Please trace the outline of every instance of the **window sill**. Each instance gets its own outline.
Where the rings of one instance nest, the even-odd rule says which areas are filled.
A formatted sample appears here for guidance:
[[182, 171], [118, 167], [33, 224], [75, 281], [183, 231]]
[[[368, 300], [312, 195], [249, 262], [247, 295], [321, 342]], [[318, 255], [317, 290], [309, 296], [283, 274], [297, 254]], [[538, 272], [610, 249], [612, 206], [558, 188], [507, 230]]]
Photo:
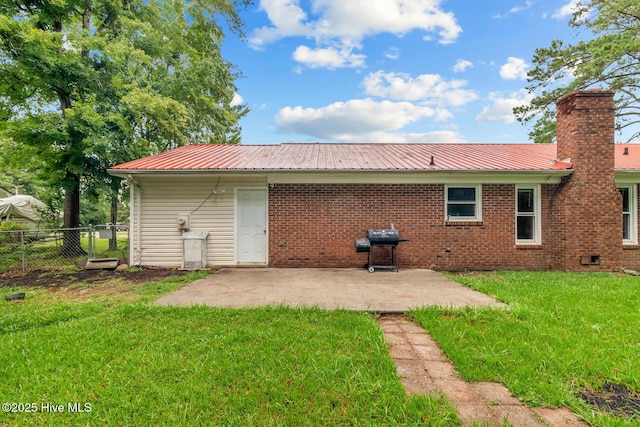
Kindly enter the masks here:
[[445, 225], [448, 226], [483, 226], [483, 221], [445, 221]]
[[623, 250], [640, 250], [640, 245], [636, 244], [623, 244]]
[[516, 245], [516, 249], [519, 250], [541, 250], [543, 249], [543, 245], [539, 244], [533, 244], [535, 243], [530, 244], [524, 243], [517, 243]]

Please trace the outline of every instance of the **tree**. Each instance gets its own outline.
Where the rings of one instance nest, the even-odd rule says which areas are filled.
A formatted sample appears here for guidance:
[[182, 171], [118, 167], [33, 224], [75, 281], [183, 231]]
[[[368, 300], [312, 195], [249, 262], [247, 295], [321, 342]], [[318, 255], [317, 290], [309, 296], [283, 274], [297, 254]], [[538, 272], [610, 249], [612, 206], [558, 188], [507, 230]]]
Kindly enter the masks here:
[[[233, 66], [222, 58], [220, 49], [223, 38], [222, 19], [230, 30], [242, 36], [242, 24], [236, 12], [237, 2], [230, 0], [77, 0], [65, 1], [43, 0], [0, 0], [0, 95], [0, 133], [19, 144], [19, 156], [27, 166], [31, 159], [41, 159], [50, 186], [60, 188], [64, 196], [64, 226], [71, 229], [79, 226], [81, 193], [102, 186], [117, 194], [120, 182], [105, 175], [108, 166], [191, 142], [239, 142], [239, 119], [248, 112], [245, 106], [231, 106], [235, 90]], [[67, 253], [81, 252], [79, 235], [65, 235], [63, 250]], [[238, 4], [247, 6], [251, 0], [241, 0]]]
[[15, 194], [24, 194], [33, 196], [41, 200], [45, 198], [46, 186], [41, 178], [29, 172], [20, 163], [15, 161], [10, 154], [17, 149], [14, 141], [0, 138], [0, 167], [0, 186]]
[[554, 106], [557, 99], [575, 90], [597, 87], [616, 91], [616, 130], [628, 135], [628, 140], [640, 139], [640, 132], [634, 129], [640, 122], [640, 39], [638, 35], [640, 31], [640, 3], [636, 0], [582, 0], [569, 22], [570, 26], [579, 29], [585, 28], [591, 31], [594, 37], [572, 44], [566, 44], [560, 40], [554, 40], [548, 48], [540, 48], [536, 50], [532, 61], [534, 67], [528, 74], [528, 91], [534, 95], [531, 104], [514, 108], [514, 112], [521, 123], [526, 124], [533, 122], [533, 127], [529, 135], [536, 142], [551, 142], [555, 136], [555, 117]]

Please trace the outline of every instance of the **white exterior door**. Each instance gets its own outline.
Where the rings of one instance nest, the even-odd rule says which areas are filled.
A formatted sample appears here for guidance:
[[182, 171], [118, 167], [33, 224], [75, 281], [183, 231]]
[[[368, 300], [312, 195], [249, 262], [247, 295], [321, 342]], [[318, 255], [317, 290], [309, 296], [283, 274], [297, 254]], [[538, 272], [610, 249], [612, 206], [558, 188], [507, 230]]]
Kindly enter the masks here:
[[237, 189], [237, 263], [266, 263], [267, 225], [267, 195], [266, 190], [260, 189]]

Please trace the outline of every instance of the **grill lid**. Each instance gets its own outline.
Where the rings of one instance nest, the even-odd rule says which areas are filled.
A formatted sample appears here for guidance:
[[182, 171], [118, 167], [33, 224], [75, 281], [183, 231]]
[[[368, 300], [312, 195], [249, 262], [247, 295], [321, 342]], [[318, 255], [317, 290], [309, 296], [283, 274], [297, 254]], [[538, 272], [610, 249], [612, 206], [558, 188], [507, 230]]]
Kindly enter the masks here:
[[399, 232], [397, 229], [368, 229], [367, 232], [367, 237], [372, 244], [379, 244], [383, 243], [392, 244], [396, 244], [400, 241]]

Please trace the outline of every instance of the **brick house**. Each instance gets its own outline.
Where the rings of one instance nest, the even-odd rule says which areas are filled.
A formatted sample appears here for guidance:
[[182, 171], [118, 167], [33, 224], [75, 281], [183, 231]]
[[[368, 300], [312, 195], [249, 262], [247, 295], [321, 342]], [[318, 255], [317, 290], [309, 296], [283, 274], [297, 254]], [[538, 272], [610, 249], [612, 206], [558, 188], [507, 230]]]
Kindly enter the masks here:
[[571, 93], [557, 102], [557, 144], [357, 144], [191, 145], [113, 167], [109, 172], [128, 180], [131, 190], [131, 230], [130, 259], [132, 264], [179, 267], [183, 261], [183, 233], [187, 230], [206, 231], [206, 265], [267, 265], [277, 267], [362, 267], [368, 255], [354, 251], [354, 239], [365, 235], [367, 229], [396, 227], [409, 241], [400, 245], [398, 252], [400, 267], [451, 269], [553, 269], [583, 271], [616, 271], [623, 267], [640, 270], [640, 247], [638, 243], [638, 183], [640, 179], [640, 145], [614, 143], [614, 113], [613, 92], [594, 90]]

